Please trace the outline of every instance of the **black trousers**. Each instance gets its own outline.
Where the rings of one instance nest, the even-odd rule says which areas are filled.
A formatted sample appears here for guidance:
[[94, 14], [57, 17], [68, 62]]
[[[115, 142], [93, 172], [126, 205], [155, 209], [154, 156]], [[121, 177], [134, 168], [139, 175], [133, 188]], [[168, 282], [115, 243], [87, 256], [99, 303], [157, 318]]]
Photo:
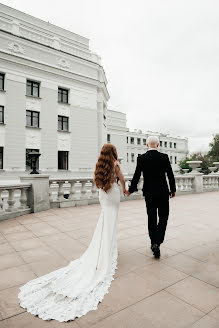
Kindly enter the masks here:
[[[169, 214], [169, 195], [165, 195], [163, 196], [145, 196], [146, 205], [148, 218], [148, 228], [149, 234], [151, 241], [152, 244], [156, 243], [156, 244], [160, 245], [164, 240], [167, 223]], [[159, 216], [159, 221], [158, 219]]]

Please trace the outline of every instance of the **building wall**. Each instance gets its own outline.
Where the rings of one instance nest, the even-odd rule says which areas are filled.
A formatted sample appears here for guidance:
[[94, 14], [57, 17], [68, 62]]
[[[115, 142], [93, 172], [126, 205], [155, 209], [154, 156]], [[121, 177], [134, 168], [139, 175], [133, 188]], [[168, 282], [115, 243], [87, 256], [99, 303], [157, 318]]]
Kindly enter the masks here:
[[[5, 124], [0, 124], [0, 146], [4, 146], [4, 167], [2, 173], [25, 172], [26, 168], [26, 149], [39, 149], [41, 154], [39, 162], [39, 169], [44, 173], [64, 175], [68, 173], [72, 176], [91, 175], [94, 169], [99, 150], [106, 139], [106, 121], [107, 103], [109, 96], [106, 86], [107, 82], [104, 71], [101, 65], [99, 56], [91, 52], [89, 48], [89, 40], [83, 37], [6, 6], [0, 4], [1, 15], [0, 20], [0, 73], [5, 73], [5, 90], [0, 92], [0, 105], [5, 105]], [[30, 110], [40, 112], [40, 128], [26, 127], [26, 110]], [[40, 98], [26, 96], [26, 79], [40, 82]], [[58, 170], [58, 150], [69, 151], [69, 171]], [[58, 87], [69, 89], [69, 104], [58, 103]], [[69, 132], [58, 131], [58, 115], [69, 117]]]

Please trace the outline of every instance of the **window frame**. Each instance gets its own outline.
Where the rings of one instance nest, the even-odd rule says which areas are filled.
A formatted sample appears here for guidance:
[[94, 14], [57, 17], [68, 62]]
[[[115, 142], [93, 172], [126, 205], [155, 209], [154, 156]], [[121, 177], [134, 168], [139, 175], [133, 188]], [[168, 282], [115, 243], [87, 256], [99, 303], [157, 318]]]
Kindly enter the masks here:
[[141, 138], [137, 138], [137, 145], [141, 145]]
[[135, 154], [133, 153], [131, 153], [131, 161], [132, 163], [135, 162]]
[[167, 148], [167, 141], [164, 141], [164, 147]]
[[[58, 170], [65, 170], [65, 171], [69, 170], [69, 151], [58, 151]], [[67, 159], [66, 164], [67, 164], [66, 167], [68, 168], [62, 168], [64, 167], [60, 168], [59, 165], [61, 161], [63, 165], [63, 158], [61, 159], [60, 160], [59, 155], [60, 153], [64, 154], [64, 152]], [[63, 166], [62, 164], [61, 166]]]
[[[40, 112], [36, 111], [28, 110], [26, 110], [26, 126], [28, 127], [39, 128], [40, 122]], [[33, 114], [36, 113], [38, 114], [38, 125], [36, 126], [33, 125]], [[30, 119], [31, 117], [31, 125], [28, 125], [27, 122], [27, 113], [30, 112], [31, 114]]]
[[4, 106], [0, 105], [0, 113], [2, 109], [2, 121], [0, 121], [0, 124], [4, 124]]
[[[130, 137], [130, 144], [134, 144], [134, 140], [135, 138], [134, 137]], [[133, 141], [133, 142], [132, 143], [132, 141]]]
[[4, 168], [4, 148], [2, 145], [0, 148], [0, 163], [2, 163], [2, 166], [0, 166], [0, 170], [3, 170]]
[[[69, 117], [61, 115], [58, 115], [58, 131], [70, 132], [69, 131]], [[59, 127], [59, 121], [60, 123], [59, 119], [61, 118], [61, 130]], [[65, 129], [64, 128], [64, 123], [67, 123], [67, 130]], [[67, 119], [67, 122], [64, 122], [64, 119]]]
[[147, 139], [143, 138], [143, 145], [146, 145], [146, 140]]
[[107, 134], [107, 142], [110, 143], [111, 143], [111, 135], [109, 134]]
[[176, 142], [174, 142], [174, 149], [176, 149]]
[[[39, 98], [40, 96], [40, 82], [35, 81], [27, 79], [26, 82], [26, 96], [31, 97]], [[34, 95], [33, 92], [34, 88], [34, 84], [38, 85], [37, 86], [37, 95]], [[32, 88], [31, 89], [30, 95], [28, 92], [28, 87]], [[29, 87], [28, 84], [28, 83], [30, 83]]]
[[[69, 104], [69, 89], [64, 88], [62, 87], [58, 87], [58, 103], [67, 104]], [[63, 98], [63, 91], [66, 91], [67, 92], [66, 97], [67, 95], [67, 101], [64, 101]], [[59, 94], [60, 96], [61, 99], [59, 101]]]
[[[0, 90], [3, 91], [5, 90], [5, 74], [4, 73], [0, 73], [0, 77], [2, 77], [2, 89], [0, 86]], [[0, 78], [0, 80], [1, 80], [1, 79]]]

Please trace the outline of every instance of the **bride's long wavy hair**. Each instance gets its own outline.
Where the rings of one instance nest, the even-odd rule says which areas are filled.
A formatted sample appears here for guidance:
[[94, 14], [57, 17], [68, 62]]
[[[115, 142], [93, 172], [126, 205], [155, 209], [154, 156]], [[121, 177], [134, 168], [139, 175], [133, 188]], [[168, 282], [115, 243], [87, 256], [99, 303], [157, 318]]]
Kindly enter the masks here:
[[112, 177], [114, 166], [115, 159], [116, 160], [118, 160], [118, 156], [117, 151], [115, 146], [111, 144], [104, 144], [100, 152], [96, 166], [94, 174], [94, 183], [96, 184], [97, 188], [102, 189], [106, 192], [111, 188], [112, 181]]

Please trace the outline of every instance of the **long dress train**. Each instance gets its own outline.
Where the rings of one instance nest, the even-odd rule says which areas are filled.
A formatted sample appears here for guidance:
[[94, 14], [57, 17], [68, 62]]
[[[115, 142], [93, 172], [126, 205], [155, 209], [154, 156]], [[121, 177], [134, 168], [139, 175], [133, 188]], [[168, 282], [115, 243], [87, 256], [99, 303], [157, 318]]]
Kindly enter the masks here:
[[55, 319], [61, 322], [72, 320], [85, 314], [92, 310], [96, 310], [99, 302], [102, 301], [110, 286], [117, 266], [117, 221], [120, 198], [120, 191], [118, 185], [114, 182], [110, 190], [106, 193], [100, 189], [99, 194], [99, 198], [101, 206], [101, 213], [91, 242], [88, 248], [80, 258], [71, 262], [66, 266], [50, 273], [30, 281], [20, 288], [18, 296], [21, 307], [26, 308], [28, 312], [45, 320]]

